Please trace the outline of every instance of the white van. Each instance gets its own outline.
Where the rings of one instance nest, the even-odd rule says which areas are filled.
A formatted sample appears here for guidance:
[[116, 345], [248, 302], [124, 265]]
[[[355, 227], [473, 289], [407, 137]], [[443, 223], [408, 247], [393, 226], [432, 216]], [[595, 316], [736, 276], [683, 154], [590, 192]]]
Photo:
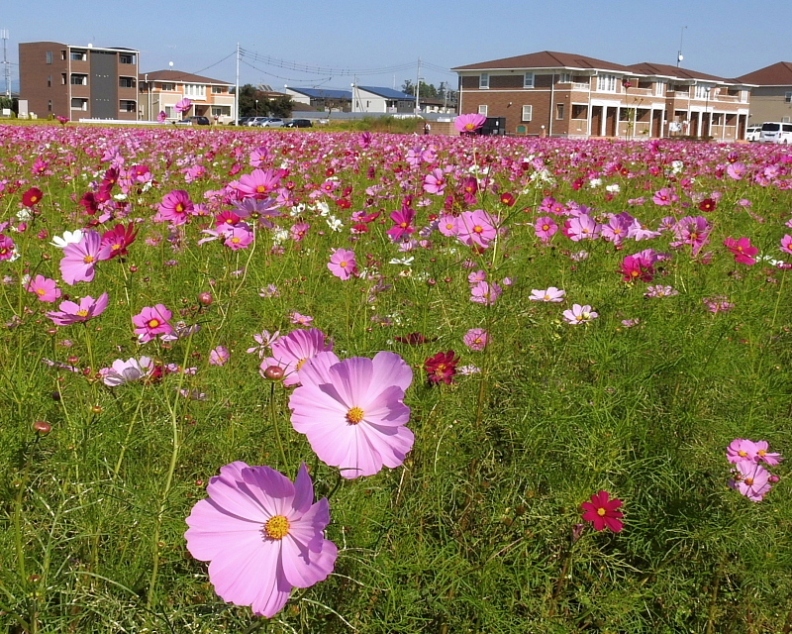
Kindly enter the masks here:
[[764, 122], [762, 126], [758, 141], [766, 143], [787, 144], [792, 143], [792, 123], [776, 122]]

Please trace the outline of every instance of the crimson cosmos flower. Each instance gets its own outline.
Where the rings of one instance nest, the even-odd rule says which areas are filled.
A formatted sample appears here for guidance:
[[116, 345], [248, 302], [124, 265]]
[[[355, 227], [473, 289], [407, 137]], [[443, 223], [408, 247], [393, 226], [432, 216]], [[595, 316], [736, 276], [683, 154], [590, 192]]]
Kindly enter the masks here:
[[459, 358], [452, 349], [445, 352], [440, 352], [425, 360], [424, 367], [428, 375], [428, 379], [430, 383], [435, 384], [442, 382], [447, 384], [451, 384], [456, 373], [456, 367], [459, 362]]
[[601, 531], [607, 528], [617, 533], [623, 531], [623, 523], [621, 519], [625, 515], [619, 509], [623, 504], [622, 500], [615, 498], [610, 500], [610, 494], [606, 491], [602, 490], [592, 496], [590, 501], [584, 502], [582, 506], [583, 511], [582, 520], [592, 523], [595, 530]]

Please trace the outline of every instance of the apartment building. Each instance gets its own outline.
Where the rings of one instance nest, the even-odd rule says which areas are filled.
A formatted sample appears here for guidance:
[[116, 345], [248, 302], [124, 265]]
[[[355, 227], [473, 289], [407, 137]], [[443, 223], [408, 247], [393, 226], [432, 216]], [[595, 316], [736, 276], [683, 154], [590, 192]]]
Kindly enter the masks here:
[[761, 124], [765, 122], [792, 122], [792, 63], [781, 61], [741, 76], [737, 79], [754, 85], [751, 91], [751, 124]]
[[520, 135], [579, 137], [656, 138], [672, 136], [712, 137], [719, 140], [730, 141], [744, 138], [749, 114], [750, 84], [672, 66], [645, 62], [628, 66], [575, 54], [544, 51], [535, 53], [457, 67], [453, 69], [459, 76], [459, 113], [475, 112], [504, 120], [506, 133]]
[[82, 118], [128, 120], [137, 120], [139, 95], [137, 78], [140, 53], [135, 49], [115, 47], [109, 48], [70, 45], [56, 42], [19, 43], [20, 99], [28, 101], [28, 111], [40, 117], [61, 116], [74, 120]]
[[175, 105], [185, 97], [193, 103], [190, 109], [184, 116], [205, 116], [224, 124], [235, 119], [236, 97], [233, 91], [234, 84], [178, 70], [168, 69], [139, 74], [139, 79], [141, 100], [140, 107], [141, 119], [155, 122], [160, 112], [164, 112], [168, 121], [176, 121], [182, 118], [182, 114], [175, 110]]

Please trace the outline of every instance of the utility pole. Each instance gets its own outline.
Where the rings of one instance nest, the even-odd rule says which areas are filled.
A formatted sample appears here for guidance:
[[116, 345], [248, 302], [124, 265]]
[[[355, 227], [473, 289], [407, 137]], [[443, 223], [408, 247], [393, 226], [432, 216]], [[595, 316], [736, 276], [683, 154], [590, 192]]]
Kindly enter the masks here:
[[9, 31], [3, 28], [0, 32], [0, 36], [3, 41], [3, 59], [4, 69], [5, 89], [6, 97], [10, 99], [11, 95], [10, 84], [10, 64], [7, 58], [7, 41], [9, 38]]
[[420, 83], [421, 61], [419, 57], [418, 59], [417, 74], [417, 78], [415, 92], [415, 112], [416, 114], [420, 112], [419, 98], [420, 90]]
[[240, 55], [240, 48], [239, 43], [237, 43], [236, 68], [235, 107], [234, 117], [235, 121], [234, 122], [235, 126], [239, 126], [239, 111], [240, 89], [239, 81]]
[[677, 62], [676, 67], [679, 68], [681, 62], [684, 58], [682, 53], [684, 30], [687, 29], [687, 26], [683, 26], [681, 29], [679, 49], [678, 48]]

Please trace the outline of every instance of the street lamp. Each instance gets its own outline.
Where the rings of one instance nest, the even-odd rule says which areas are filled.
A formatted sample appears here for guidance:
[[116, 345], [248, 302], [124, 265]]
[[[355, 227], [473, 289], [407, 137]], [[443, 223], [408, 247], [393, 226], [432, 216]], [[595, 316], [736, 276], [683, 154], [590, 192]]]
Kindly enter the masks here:
[[255, 99], [255, 115], [258, 116], [258, 106], [259, 100], [257, 99]]
[[707, 123], [706, 128], [706, 134], [703, 136], [707, 137], [711, 136], [711, 116], [708, 112], [708, 104], [710, 93], [711, 87], [706, 85], [705, 90], [705, 119]]

